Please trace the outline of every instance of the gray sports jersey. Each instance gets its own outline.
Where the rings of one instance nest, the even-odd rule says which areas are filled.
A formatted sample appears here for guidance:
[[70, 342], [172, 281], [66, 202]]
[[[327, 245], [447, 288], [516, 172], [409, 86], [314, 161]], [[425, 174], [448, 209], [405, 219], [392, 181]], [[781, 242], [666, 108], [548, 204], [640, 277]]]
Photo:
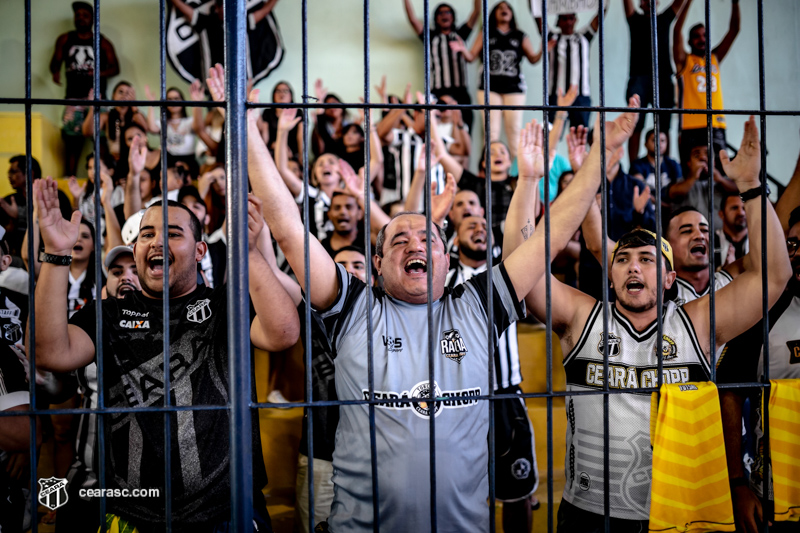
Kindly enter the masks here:
[[[417, 532], [430, 530], [429, 420], [431, 404], [407, 402], [407, 398], [449, 398], [433, 407], [436, 424], [436, 484], [438, 528], [442, 532], [485, 531], [489, 529], [488, 494], [488, 404], [471, 398], [488, 392], [487, 317], [486, 272], [453, 289], [446, 289], [442, 298], [432, 304], [435, 341], [435, 391], [430, 391], [428, 373], [427, 305], [410, 304], [390, 298], [382, 289], [374, 288], [372, 305], [375, 397], [384, 401], [375, 408], [380, 527], [383, 532]], [[369, 412], [367, 404], [341, 406], [333, 456], [335, 492], [329, 523], [333, 532], [372, 531], [373, 518]], [[334, 347], [336, 391], [340, 400], [362, 400], [369, 397], [366, 311], [366, 286], [337, 265], [341, 291], [331, 309], [323, 314]], [[524, 316], [524, 305], [517, 301], [503, 264], [493, 267], [493, 326], [490, 333], [495, 341], [511, 322]]]
[[[652, 453], [650, 442], [650, 392], [609, 395], [609, 413], [610, 515], [615, 518], [645, 520], [649, 518]], [[600, 395], [568, 397], [566, 402], [568, 420], [564, 499], [585, 510], [602, 515], [604, 511], [603, 486], [604, 473], [603, 402]], [[630, 321], [612, 305], [609, 320], [609, 387], [613, 389], [657, 387], [657, 325], [655, 321], [641, 332], [636, 331]], [[689, 317], [682, 308], [669, 301], [663, 311], [663, 339], [659, 345], [663, 356], [663, 383], [677, 383], [709, 380], [710, 367], [701, 349]], [[603, 390], [603, 330], [602, 307], [599, 301], [594, 307], [574, 348], [564, 360], [568, 391]]]

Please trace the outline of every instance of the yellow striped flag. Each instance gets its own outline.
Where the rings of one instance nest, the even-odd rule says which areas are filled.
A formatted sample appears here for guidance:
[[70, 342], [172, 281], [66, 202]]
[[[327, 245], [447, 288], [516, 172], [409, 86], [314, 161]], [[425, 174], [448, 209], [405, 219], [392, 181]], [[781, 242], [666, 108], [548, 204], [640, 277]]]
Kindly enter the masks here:
[[774, 495], [775, 521], [798, 521], [800, 517], [800, 379], [785, 379], [783, 380], [771, 380], [771, 389], [769, 395], [769, 439]]
[[653, 446], [653, 458], [649, 531], [699, 532], [708, 531], [735, 531], [718, 394], [715, 384], [711, 382], [690, 383], [661, 385], [660, 400], [657, 394], [653, 394], [651, 402], [651, 442]]

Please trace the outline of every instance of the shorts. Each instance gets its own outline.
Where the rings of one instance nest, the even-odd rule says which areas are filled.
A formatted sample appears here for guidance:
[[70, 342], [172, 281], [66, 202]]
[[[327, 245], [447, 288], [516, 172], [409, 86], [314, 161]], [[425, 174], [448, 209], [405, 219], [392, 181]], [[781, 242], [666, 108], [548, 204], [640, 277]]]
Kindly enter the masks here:
[[[640, 98], [641, 107], [646, 107], [653, 104], [653, 87], [651, 75], [632, 75], [628, 81], [626, 92], [626, 100], [630, 98], [633, 94], [637, 94]], [[659, 102], [661, 108], [673, 108], [675, 105], [675, 89], [670, 77], [669, 79], [659, 78]]]
[[69, 105], [66, 106], [62, 115], [62, 124], [61, 129], [64, 136], [80, 137], [85, 140], [82, 130], [83, 123], [88, 113], [88, 108], [85, 106], [75, 106]]
[[[495, 492], [497, 500], [511, 502], [522, 500], [533, 494], [538, 486], [538, 468], [535, 453], [534, 433], [528, 415], [524, 400], [522, 397], [496, 400], [494, 404], [495, 412], [495, 461], [496, 467]], [[521, 394], [521, 388], [515, 385], [508, 388], [496, 390], [495, 394]]]

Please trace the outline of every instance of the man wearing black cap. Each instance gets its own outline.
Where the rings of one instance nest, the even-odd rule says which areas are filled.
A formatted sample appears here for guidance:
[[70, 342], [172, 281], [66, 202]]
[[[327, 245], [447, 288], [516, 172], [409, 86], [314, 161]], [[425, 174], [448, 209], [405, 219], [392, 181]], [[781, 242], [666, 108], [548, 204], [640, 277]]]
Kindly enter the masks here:
[[[86, 99], [94, 85], [94, 74], [95, 60], [93, 44], [93, 9], [90, 3], [79, 1], [72, 4], [74, 15], [75, 30], [63, 34], [58, 37], [50, 64], [52, 79], [56, 84], [61, 85], [61, 64], [65, 62], [66, 86], [65, 98]], [[83, 106], [67, 106], [64, 111], [62, 127], [62, 135], [65, 145], [65, 175], [74, 175], [85, 139], [80, 128], [88, 110]], [[107, 79], [120, 74], [119, 64], [112, 43], [101, 34], [100, 43], [100, 98], [105, 98]]]

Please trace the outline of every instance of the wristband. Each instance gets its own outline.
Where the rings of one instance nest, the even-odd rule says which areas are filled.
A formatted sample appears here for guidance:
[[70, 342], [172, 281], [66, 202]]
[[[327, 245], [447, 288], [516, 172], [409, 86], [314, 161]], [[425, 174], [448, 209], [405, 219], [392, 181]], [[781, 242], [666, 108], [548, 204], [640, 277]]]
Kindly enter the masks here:
[[67, 255], [63, 256], [50, 254], [40, 250], [39, 257], [39, 261], [43, 263], [49, 263], [60, 266], [67, 266], [71, 265], [72, 259], [72, 255]]
[[[759, 185], [741, 193], [739, 195], [743, 203], [755, 198], [758, 198], [762, 193], [762, 187]], [[768, 185], [766, 187], [766, 193], [769, 194], [770, 192]]]

